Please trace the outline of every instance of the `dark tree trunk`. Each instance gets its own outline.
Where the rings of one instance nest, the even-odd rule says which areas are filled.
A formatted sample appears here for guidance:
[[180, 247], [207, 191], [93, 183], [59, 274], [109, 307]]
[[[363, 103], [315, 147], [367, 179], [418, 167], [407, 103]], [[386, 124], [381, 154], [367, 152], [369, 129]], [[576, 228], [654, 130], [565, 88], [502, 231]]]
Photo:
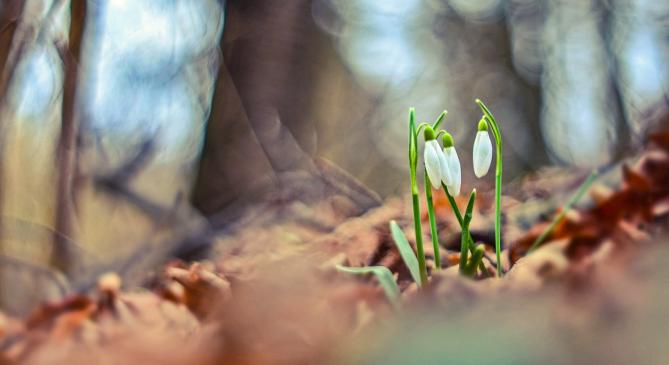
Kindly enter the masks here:
[[[23, 11], [24, 4], [24, 0], [8, 0], [4, 6], [0, 15], [0, 157], [3, 154], [5, 141], [4, 123], [3, 119], [7, 100], [7, 95], [11, 78], [15, 73], [16, 66], [18, 62], [9, 62], [13, 44]], [[2, 163], [0, 163], [0, 212], [2, 212], [3, 202], [3, 188], [2, 184], [4, 175], [4, 171]], [[0, 251], [2, 251], [3, 239], [2, 215], [0, 213]], [[0, 277], [0, 284], [3, 280], [2, 275]]]
[[16, 63], [9, 64], [10, 55], [14, 38], [19, 24], [24, 5], [24, 0], [9, 0], [0, 13], [0, 70], [1, 74], [0, 79], [0, 101], [5, 102], [5, 99], [9, 85], [9, 82], [14, 73]]
[[73, 184], [77, 170], [77, 141], [79, 126], [77, 107], [77, 89], [81, 56], [81, 48], [86, 18], [86, 0], [71, 0], [71, 23], [67, 47], [63, 46], [59, 49], [65, 70], [63, 90], [61, 130], [57, 148], [57, 187], [55, 227], [51, 264], [55, 267], [66, 273], [75, 260], [68, 244], [73, 237], [74, 193]]
[[314, 134], [315, 125], [306, 125], [305, 111], [300, 108], [305, 95], [310, 95], [311, 80], [304, 74], [309, 62], [304, 56], [310, 49], [314, 27], [310, 20], [310, 1], [300, 0], [279, 3], [269, 0], [232, 0], [227, 2], [225, 31], [221, 43], [223, 59], [216, 84], [203, 154], [193, 198], [195, 204], [206, 214], [218, 212], [224, 207], [248, 202], [281, 185], [280, 175], [284, 172], [310, 169], [311, 161], [302, 149], [309, 136]]

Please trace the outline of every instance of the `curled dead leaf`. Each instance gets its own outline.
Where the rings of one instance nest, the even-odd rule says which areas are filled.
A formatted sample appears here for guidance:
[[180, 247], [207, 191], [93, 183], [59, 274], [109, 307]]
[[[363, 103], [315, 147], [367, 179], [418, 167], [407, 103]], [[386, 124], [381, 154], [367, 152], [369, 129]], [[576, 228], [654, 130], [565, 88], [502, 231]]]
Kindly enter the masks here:
[[182, 285], [184, 289], [184, 304], [194, 313], [200, 318], [206, 318], [216, 310], [221, 304], [226, 302], [231, 296], [231, 290], [230, 283], [223, 277], [197, 263], [193, 263], [188, 270], [177, 267], [168, 267], [166, 270], [166, 276]]

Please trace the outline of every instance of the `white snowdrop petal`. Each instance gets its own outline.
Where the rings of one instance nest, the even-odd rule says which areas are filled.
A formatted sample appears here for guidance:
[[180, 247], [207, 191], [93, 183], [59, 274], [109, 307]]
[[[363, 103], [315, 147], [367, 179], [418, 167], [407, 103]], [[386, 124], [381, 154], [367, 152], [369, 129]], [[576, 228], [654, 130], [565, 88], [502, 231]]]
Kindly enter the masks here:
[[441, 180], [444, 184], [448, 186], [451, 182], [452, 181], [447, 159], [445, 153], [443, 153], [440, 148], [440, 152], [441, 152], [439, 156], [440, 160], [441, 172]]
[[433, 187], [437, 190], [440, 186], [441, 178], [441, 170], [440, 158], [439, 156], [441, 153], [440, 146], [436, 140], [432, 140], [425, 143], [424, 158], [425, 168], [428, 176]]
[[450, 195], [456, 196], [460, 194], [461, 186], [461, 168], [459, 158], [456, 149], [453, 147], [449, 147], [444, 150], [445, 157], [447, 162], [448, 170], [450, 177], [450, 181], [447, 185]]
[[479, 131], [476, 136], [473, 149], [473, 162], [475, 175], [480, 178], [486, 175], [491, 165], [492, 159], [492, 143], [489, 135], [487, 131]]

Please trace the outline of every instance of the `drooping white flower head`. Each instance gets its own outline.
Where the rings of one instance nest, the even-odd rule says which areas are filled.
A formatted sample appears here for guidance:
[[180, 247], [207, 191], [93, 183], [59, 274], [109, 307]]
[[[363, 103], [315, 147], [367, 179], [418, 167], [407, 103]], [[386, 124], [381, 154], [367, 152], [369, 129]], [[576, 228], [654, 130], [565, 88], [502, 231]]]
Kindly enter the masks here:
[[424, 158], [425, 168], [431, 184], [435, 189], [439, 189], [442, 178], [442, 166], [441, 162], [444, 158], [439, 143], [437, 142], [435, 132], [431, 127], [427, 126], [424, 132], [425, 141]]
[[485, 120], [481, 119], [478, 126], [478, 131], [474, 142], [473, 151], [473, 164], [475, 175], [480, 178], [486, 175], [491, 165], [493, 152], [492, 143], [488, 131], [488, 126]]
[[444, 149], [443, 153], [444, 159], [441, 164], [442, 176], [442, 180], [451, 195], [455, 196], [459, 195], [461, 188], [461, 168], [458, 156], [454, 146], [453, 138], [449, 133], [445, 133], [443, 140]]

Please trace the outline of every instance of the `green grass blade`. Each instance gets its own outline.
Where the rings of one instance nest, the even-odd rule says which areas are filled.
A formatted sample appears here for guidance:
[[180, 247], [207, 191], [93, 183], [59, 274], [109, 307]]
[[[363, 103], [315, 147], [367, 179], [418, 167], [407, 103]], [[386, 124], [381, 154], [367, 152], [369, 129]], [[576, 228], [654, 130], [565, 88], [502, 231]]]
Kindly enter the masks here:
[[402, 258], [415, 282], [420, 286], [422, 282], [418, 260], [404, 233], [397, 223], [393, 219], [390, 223], [390, 228], [392, 237], [397, 247]]
[[400, 295], [400, 291], [390, 270], [383, 266], [355, 267], [345, 267], [338, 264], [336, 267], [338, 271], [352, 274], [361, 275], [374, 274], [379, 283], [382, 287], [386, 296], [391, 303], [396, 306], [399, 304]]
[[528, 254], [532, 252], [542, 244], [548, 236], [552, 234], [557, 225], [564, 219], [566, 215], [573, 206], [575, 204], [581, 199], [595, 181], [600, 174], [594, 169], [587, 178], [581, 185], [576, 192], [562, 208], [561, 212], [555, 216], [551, 223], [534, 242], [528, 251]]

